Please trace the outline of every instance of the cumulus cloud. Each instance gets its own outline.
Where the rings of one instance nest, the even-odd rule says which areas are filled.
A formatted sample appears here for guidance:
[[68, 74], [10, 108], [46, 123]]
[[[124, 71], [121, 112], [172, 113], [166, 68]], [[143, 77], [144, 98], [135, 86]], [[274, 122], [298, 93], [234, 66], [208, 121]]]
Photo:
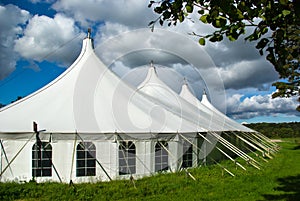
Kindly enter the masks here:
[[220, 68], [218, 68], [219, 73], [223, 80], [226, 89], [241, 89], [251, 87], [255, 87], [263, 89], [266, 83], [274, 82], [278, 79], [278, 75], [271, 64], [266, 63], [264, 59], [256, 59], [258, 60], [246, 61], [241, 61], [231, 65]]
[[[74, 20], [65, 16], [61, 14], [56, 14], [54, 18], [51, 18], [43, 15], [41, 16], [36, 15], [28, 21], [29, 22], [24, 31], [24, 35], [16, 40], [15, 43], [14, 50], [18, 52], [22, 57], [30, 60], [41, 61], [46, 60], [59, 63], [60, 64], [66, 65], [73, 61], [79, 53], [80, 49], [80, 41], [84, 36], [80, 34], [80, 30], [76, 26]], [[78, 42], [67, 43], [74, 39]]]
[[222, 43], [218, 42], [214, 43], [208, 43], [205, 49], [214, 59], [216, 65], [221, 67], [231, 65], [241, 61], [251, 61], [256, 60], [261, 58], [261, 56], [258, 51], [255, 47], [255, 42], [245, 42], [242, 36], [239, 40], [233, 42], [226, 39], [223, 40]]
[[152, 20], [155, 15], [152, 10], [147, 7], [148, 3], [147, 1], [125, 0], [114, 1], [108, 0], [84, 0], [86, 1], [78, 0], [58, 0], [52, 7], [59, 12], [67, 13], [77, 21], [78, 21], [84, 26], [88, 26], [92, 23], [96, 22], [98, 23], [102, 21], [109, 21], [109, 22], [122, 24], [129, 27], [145, 27], [148, 25], [144, 23]]
[[2, 7], [0, 4], [0, 28], [1, 26], [0, 33], [0, 80], [3, 79], [15, 70], [16, 62], [19, 58], [17, 54], [15, 54], [13, 47], [16, 39], [23, 33], [22, 26], [24, 26], [30, 17], [30, 13], [26, 11], [21, 9], [16, 6], [10, 4]]
[[249, 119], [254, 117], [265, 116], [275, 116], [281, 114], [289, 115], [294, 116], [299, 116], [300, 114], [295, 109], [297, 106], [297, 102], [295, 97], [291, 98], [278, 98], [272, 99], [271, 94], [263, 95], [256, 95], [249, 97], [247, 97], [242, 100], [243, 95], [239, 94], [236, 94], [228, 98], [226, 102], [228, 106], [228, 112], [227, 114], [235, 119]]
[[129, 27], [119, 23], [114, 23], [107, 21], [109, 22], [105, 22], [104, 25], [100, 26], [95, 36], [95, 42], [98, 43], [104, 42], [104, 41], [109, 39], [110, 38], [118, 35], [128, 31], [130, 30]]

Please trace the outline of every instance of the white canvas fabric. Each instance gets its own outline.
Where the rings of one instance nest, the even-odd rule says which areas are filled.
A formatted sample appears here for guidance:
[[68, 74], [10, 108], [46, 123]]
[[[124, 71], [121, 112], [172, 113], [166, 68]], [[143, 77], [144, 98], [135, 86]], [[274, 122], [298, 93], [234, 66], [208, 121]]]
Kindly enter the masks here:
[[213, 110], [205, 106], [198, 101], [193, 99], [196, 99], [188, 90], [184, 85], [182, 89], [181, 95], [179, 95], [166, 85], [163, 81], [159, 79], [155, 68], [152, 64], [149, 68], [148, 73], [144, 81], [137, 87], [138, 91], [148, 95], [151, 100], [157, 103], [170, 110], [175, 112], [183, 118], [196, 124], [200, 127], [207, 131], [211, 131], [215, 132], [220, 131], [251, 131], [245, 128], [241, 125], [236, 125], [236, 123], [232, 123], [226, 115], [221, 115]]
[[[182, 93], [186, 100], [174, 92], [157, 77], [155, 69], [152, 65], [144, 82], [136, 89], [125, 83], [107, 68], [95, 54], [93, 49], [92, 40], [89, 36], [83, 40], [82, 49], [80, 55], [70, 67], [56, 79], [41, 89], [18, 101], [0, 109], [0, 146], [1, 170], [0, 181], [28, 181], [33, 178], [39, 182], [51, 181], [64, 182], [91, 182], [130, 178], [133, 173], [135, 177], [141, 177], [156, 172], [155, 166], [162, 162], [156, 162], [155, 155], [156, 146], [167, 141], [169, 157], [165, 168], [172, 171], [176, 171], [181, 168], [184, 152], [183, 145], [187, 138], [193, 145], [193, 167], [197, 167], [198, 159], [205, 158], [210, 150], [208, 143], [201, 144], [201, 140], [197, 138], [197, 134], [212, 131], [217, 133], [234, 128], [234, 130], [243, 130], [215, 110], [212, 105], [205, 106], [196, 99], [196, 105], [192, 103], [193, 96], [183, 89]], [[135, 172], [122, 175], [120, 161], [120, 143], [129, 141], [135, 145]], [[51, 149], [51, 160], [44, 155], [46, 163], [51, 161], [50, 168], [52, 174], [36, 175], [33, 171], [40, 168], [34, 156], [38, 155], [36, 148], [39, 143], [46, 143]], [[96, 160], [93, 174], [76, 175], [83, 169], [88, 167], [78, 165], [81, 159], [78, 153], [83, 150], [80, 143], [92, 143], [94, 152], [85, 147], [83, 152], [89, 152], [89, 159]], [[198, 158], [196, 146], [202, 147], [203, 151]], [[34, 132], [33, 122], [38, 123], [38, 132]], [[46, 148], [39, 145], [39, 151]], [[213, 138], [212, 134], [208, 135], [208, 139]], [[39, 161], [42, 162], [42, 156]]]
[[219, 119], [218, 120], [219, 122], [223, 122], [224, 127], [224, 131], [236, 131], [251, 132], [255, 132], [255, 131], [236, 122], [228, 117], [213, 106], [208, 99], [206, 94], [204, 91], [201, 102], [193, 95], [189, 88], [188, 84], [185, 81], [181, 88], [180, 96], [196, 107], [200, 110], [205, 111], [211, 115], [213, 120]]
[[28, 137], [33, 130], [32, 123], [34, 121], [38, 123], [40, 129], [45, 129], [45, 133], [52, 133], [53, 136], [57, 134], [57, 138], [70, 138], [69, 134], [76, 133], [82, 133], [86, 137], [104, 139], [106, 136], [98, 134], [112, 134], [117, 133], [138, 134], [142, 137], [150, 137], [154, 134], [159, 133], [171, 133], [176, 134], [176, 132], [185, 133], [202, 132], [206, 130], [194, 123], [182, 118], [175, 112], [166, 109], [160, 105], [153, 102], [122, 81], [103, 64], [95, 54], [92, 45], [92, 41], [89, 37], [84, 39], [81, 53], [74, 63], [61, 75], [43, 88], [32, 94], [16, 102], [5, 107], [0, 110], [0, 138], [21, 138], [28, 139]]

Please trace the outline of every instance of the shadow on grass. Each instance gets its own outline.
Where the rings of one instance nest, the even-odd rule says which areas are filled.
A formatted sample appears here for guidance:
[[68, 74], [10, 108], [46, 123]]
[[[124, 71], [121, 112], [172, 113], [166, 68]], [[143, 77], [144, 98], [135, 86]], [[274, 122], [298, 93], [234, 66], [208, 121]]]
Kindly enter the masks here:
[[295, 201], [300, 200], [300, 175], [295, 175], [297, 176], [290, 176], [283, 178], [276, 179], [278, 180], [279, 186], [273, 189], [277, 192], [273, 194], [267, 194], [263, 195], [266, 201], [267, 200], [280, 200]]
[[299, 145], [295, 147], [294, 146], [293, 150], [297, 150], [300, 149], [300, 145]]

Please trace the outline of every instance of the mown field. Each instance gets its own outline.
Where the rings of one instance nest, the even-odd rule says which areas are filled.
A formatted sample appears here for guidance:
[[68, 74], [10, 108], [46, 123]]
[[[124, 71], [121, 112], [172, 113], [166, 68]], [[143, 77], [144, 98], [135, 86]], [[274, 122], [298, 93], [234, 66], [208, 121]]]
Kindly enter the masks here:
[[236, 167], [231, 161], [224, 161], [220, 164], [225, 167], [235, 174], [235, 178], [225, 172], [217, 165], [196, 168], [188, 171], [196, 178], [196, 182], [184, 172], [162, 174], [134, 181], [134, 183], [128, 180], [107, 182], [103, 182], [92, 184], [76, 184], [70, 187], [68, 184], [52, 183], [45, 183], [39, 184], [32, 182], [23, 184], [9, 183], [0, 183], [0, 200], [28, 200], [32, 201], [37, 200], [173, 200], [223, 200], [247, 200], [251, 201], [258, 200], [284, 200], [293, 201], [300, 200], [300, 139], [286, 139], [278, 144], [283, 148], [276, 155], [276, 157], [268, 162], [261, 161], [262, 165], [262, 169], [258, 170], [250, 166], [246, 166], [246, 171]]

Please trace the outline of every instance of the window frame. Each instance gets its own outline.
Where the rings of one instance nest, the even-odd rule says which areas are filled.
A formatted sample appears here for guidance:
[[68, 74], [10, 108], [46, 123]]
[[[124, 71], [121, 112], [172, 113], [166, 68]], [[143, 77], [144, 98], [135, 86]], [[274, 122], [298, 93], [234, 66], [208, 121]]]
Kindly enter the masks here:
[[182, 168], [188, 168], [193, 166], [193, 148], [192, 144], [188, 143], [190, 142], [184, 141], [183, 143], [183, 147], [182, 164]]
[[32, 147], [32, 176], [35, 177], [51, 177], [52, 175], [52, 165], [53, 167], [52, 158], [52, 146], [50, 142], [40, 141], [36, 142], [35, 142]]
[[119, 144], [118, 149], [119, 167], [119, 175], [123, 175], [134, 174], [136, 173], [136, 147], [134, 142], [132, 141], [120, 141]]
[[96, 176], [96, 146], [91, 142], [79, 142], [76, 147], [76, 177], [92, 176]]
[[154, 168], [155, 172], [159, 172], [169, 170], [169, 160], [168, 151], [165, 149], [168, 149], [168, 142], [166, 141], [160, 141], [155, 144], [155, 159]]

